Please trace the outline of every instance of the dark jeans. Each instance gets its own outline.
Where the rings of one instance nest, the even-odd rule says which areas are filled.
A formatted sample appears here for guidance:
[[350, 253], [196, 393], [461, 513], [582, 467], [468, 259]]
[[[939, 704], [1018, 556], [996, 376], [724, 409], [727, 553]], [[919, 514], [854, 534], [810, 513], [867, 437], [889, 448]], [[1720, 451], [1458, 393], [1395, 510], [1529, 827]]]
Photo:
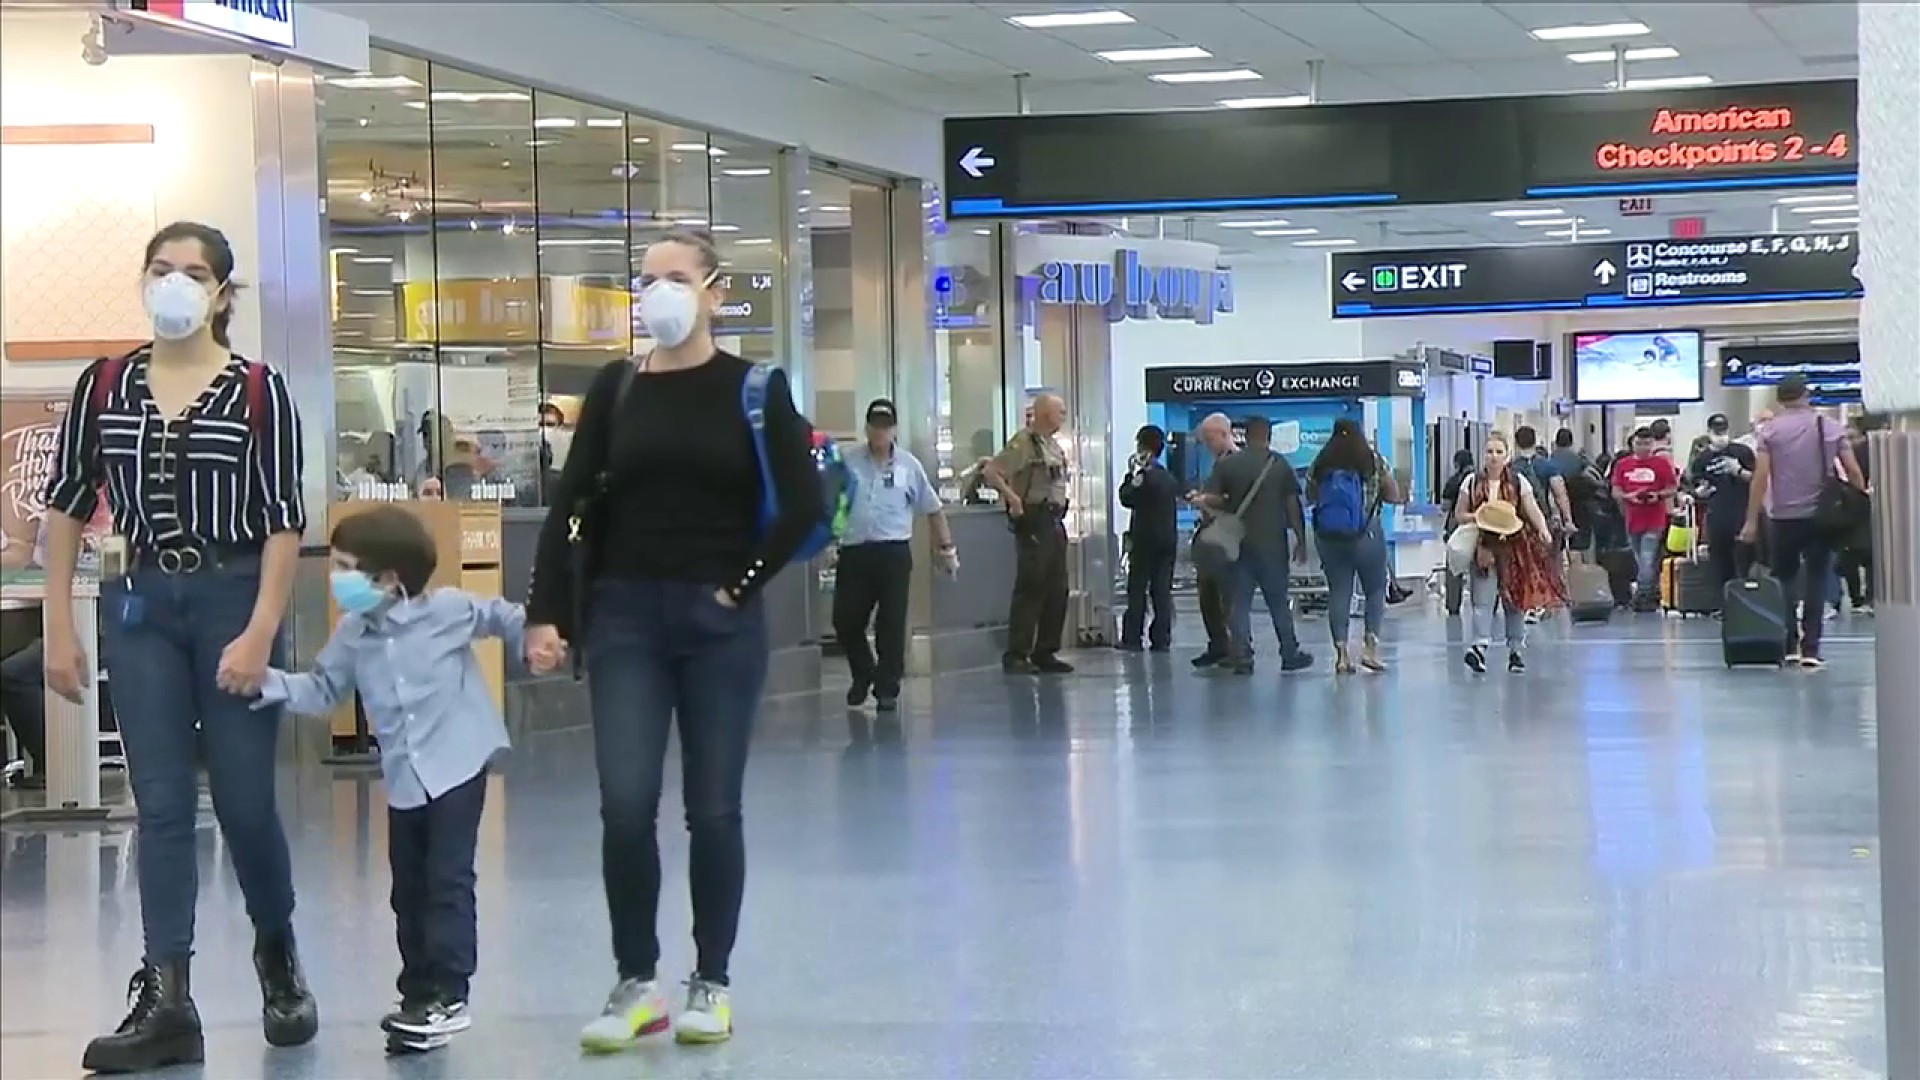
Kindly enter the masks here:
[[1728, 583], [1745, 578], [1755, 560], [1754, 546], [1741, 543], [1737, 538], [1739, 529], [1736, 525], [1732, 530], [1722, 529], [1709, 531], [1707, 538], [1708, 558], [1714, 574], [1717, 589], [1723, 592]]
[[623, 978], [653, 979], [660, 954], [656, 925], [661, 879], [656, 823], [669, 730], [678, 722], [685, 817], [690, 837], [690, 885], [698, 977], [726, 984], [745, 883], [742, 787], [752, 729], [768, 666], [767, 631], [762, 603], [756, 598], [737, 610], [718, 603], [713, 585], [640, 579], [602, 579], [594, 584], [586, 657], [603, 828], [602, 867], [618, 973]]
[[1274, 629], [1279, 640], [1281, 657], [1292, 657], [1302, 651], [1295, 631], [1290, 604], [1290, 562], [1286, 548], [1268, 549], [1244, 543], [1236, 566], [1230, 628], [1233, 656], [1237, 661], [1250, 662], [1252, 655], [1251, 619], [1253, 599], [1256, 587], [1265, 600]]
[[[221, 653], [249, 623], [260, 581], [258, 556], [213, 561], [198, 573], [169, 576], [149, 567], [102, 583], [100, 603], [104, 664], [115, 692], [113, 699], [137, 810], [137, 869], [148, 962], [188, 957], [192, 948], [198, 880], [195, 826], [199, 800], [198, 763], [204, 761], [215, 814], [256, 932], [269, 935], [287, 932], [295, 904], [288, 849], [275, 798], [276, 753], [281, 711], [277, 708], [254, 710], [251, 700], [221, 691], [215, 681]], [[270, 663], [283, 667], [280, 644], [276, 642]]]
[[[1785, 597], [1789, 651], [1798, 651], [1808, 656], [1818, 656], [1832, 573], [1833, 552], [1829, 541], [1811, 519], [1776, 519], [1771, 522], [1771, 552], [1773, 573], [1780, 583]], [[1800, 605], [1798, 628], [1796, 633], [1794, 617], [1796, 602]]]
[[1198, 580], [1198, 605], [1208, 640], [1206, 653], [1225, 658], [1231, 652], [1230, 601], [1231, 582], [1214, 575], [1201, 575]]
[[1871, 551], [1850, 548], [1836, 553], [1836, 567], [1845, 585], [1851, 606], [1856, 609], [1872, 605], [1873, 560]]
[[388, 841], [392, 904], [402, 968], [396, 985], [403, 1000], [410, 1002], [442, 998], [466, 1002], [477, 961], [477, 938], [474, 865], [488, 776], [486, 770], [420, 807], [388, 810]]
[[1136, 547], [1130, 553], [1126, 586], [1127, 597], [1121, 632], [1121, 643], [1136, 645], [1140, 642], [1147, 620], [1147, 607], [1150, 601], [1152, 608], [1151, 628], [1147, 633], [1150, 643], [1156, 648], [1167, 648], [1171, 642], [1174, 619], [1172, 588], [1176, 554], [1174, 550]]
[[[903, 541], [860, 544], [840, 548], [835, 576], [832, 620], [836, 638], [843, 648], [855, 685], [870, 687], [881, 698], [898, 698], [903, 674], [912, 563], [910, 544]], [[873, 642], [870, 648], [867, 631], [872, 624]]]
[[1054, 657], [1062, 647], [1068, 597], [1068, 542], [1062, 517], [1035, 508], [1015, 532], [1016, 556], [1016, 575], [1010, 607], [1007, 657]]
[[46, 772], [44, 657], [42, 643], [35, 640], [0, 661], [0, 716], [11, 729], [20, 748], [32, 762], [35, 775], [44, 776]]

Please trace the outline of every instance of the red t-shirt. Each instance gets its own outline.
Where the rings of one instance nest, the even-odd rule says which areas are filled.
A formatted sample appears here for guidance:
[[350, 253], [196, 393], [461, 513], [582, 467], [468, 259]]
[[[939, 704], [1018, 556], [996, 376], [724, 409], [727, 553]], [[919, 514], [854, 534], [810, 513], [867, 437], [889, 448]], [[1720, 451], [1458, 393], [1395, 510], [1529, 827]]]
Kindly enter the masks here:
[[[1629, 455], [1620, 458], [1613, 467], [1611, 482], [1615, 489], [1629, 496], [1644, 492], [1660, 492], [1677, 488], [1678, 474], [1674, 464], [1667, 458], [1656, 454], [1644, 459]], [[1630, 498], [1624, 504], [1625, 523], [1630, 534], [1640, 534], [1664, 529], [1668, 522], [1667, 500], [1636, 502]]]

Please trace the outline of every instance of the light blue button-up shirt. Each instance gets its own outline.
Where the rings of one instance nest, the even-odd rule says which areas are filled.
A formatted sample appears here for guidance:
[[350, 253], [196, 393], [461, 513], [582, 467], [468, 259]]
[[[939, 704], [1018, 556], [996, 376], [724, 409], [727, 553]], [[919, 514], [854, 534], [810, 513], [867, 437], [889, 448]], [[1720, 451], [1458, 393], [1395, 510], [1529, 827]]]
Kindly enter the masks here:
[[856, 499], [850, 511], [846, 530], [840, 542], [842, 547], [866, 543], [907, 541], [911, 539], [914, 514], [931, 514], [943, 505], [920, 462], [908, 450], [895, 446], [887, 460], [876, 461], [869, 446], [863, 442], [843, 453], [843, 461], [857, 483]]
[[257, 708], [282, 703], [297, 714], [327, 714], [358, 691], [369, 726], [378, 739], [389, 804], [396, 809], [415, 809], [472, 779], [510, 744], [503, 719], [490, 694], [472, 647], [476, 639], [503, 638], [510, 656], [524, 652], [525, 609], [502, 599], [482, 599], [449, 587], [367, 615], [345, 614], [308, 673], [293, 674], [269, 668]]

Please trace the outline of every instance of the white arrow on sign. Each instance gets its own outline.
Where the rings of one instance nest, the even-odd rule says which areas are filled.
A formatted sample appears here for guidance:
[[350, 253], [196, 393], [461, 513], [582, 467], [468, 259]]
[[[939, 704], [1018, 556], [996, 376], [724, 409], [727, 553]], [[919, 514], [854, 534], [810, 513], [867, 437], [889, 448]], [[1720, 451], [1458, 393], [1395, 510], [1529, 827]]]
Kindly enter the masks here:
[[997, 164], [996, 159], [986, 154], [981, 146], [975, 146], [968, 149], [959, 161], [959, 166], [970, 176], [977, 179], [983, 176], [984, 172]]
[[1360, 274], [1356, 271], [1350, 271], [1340, 279], [1342, 285], [1348, 292], [1356, 292], [1366, 281], [1365, 276]]
[[1593, 269], [1592, 274], [1602, 286], [1609, 284], [1617, 274], [1617, 269], [1611, 261], [1603, 258]]

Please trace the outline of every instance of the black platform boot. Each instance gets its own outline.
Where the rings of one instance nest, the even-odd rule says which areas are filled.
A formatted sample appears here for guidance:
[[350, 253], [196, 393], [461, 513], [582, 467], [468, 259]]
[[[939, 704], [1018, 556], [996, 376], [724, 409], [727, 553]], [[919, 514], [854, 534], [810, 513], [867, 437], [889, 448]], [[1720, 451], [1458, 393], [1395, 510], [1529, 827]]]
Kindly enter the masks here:
[[128, 991], [130, 1011], [113, 1034], [95, 1038], [86, 1047], [81, 1066], [90, 1072], [110, 1074], [152, 1071], [174, 1065], [200, 1063], [205, 1057], [200, 1018], [190, 996], [189, 966], [185, 958], [144, 967], [131, 978]]
[[279, 935], [257, 935], [253, 958], [263, 997], [263, 1027], [266, 1040], [274, 1047], [290, 1047], [302, 1045], [312, 1040], [317, 1032], [318, 1022], [317, 1008], [302, 973], [291, 930]]

